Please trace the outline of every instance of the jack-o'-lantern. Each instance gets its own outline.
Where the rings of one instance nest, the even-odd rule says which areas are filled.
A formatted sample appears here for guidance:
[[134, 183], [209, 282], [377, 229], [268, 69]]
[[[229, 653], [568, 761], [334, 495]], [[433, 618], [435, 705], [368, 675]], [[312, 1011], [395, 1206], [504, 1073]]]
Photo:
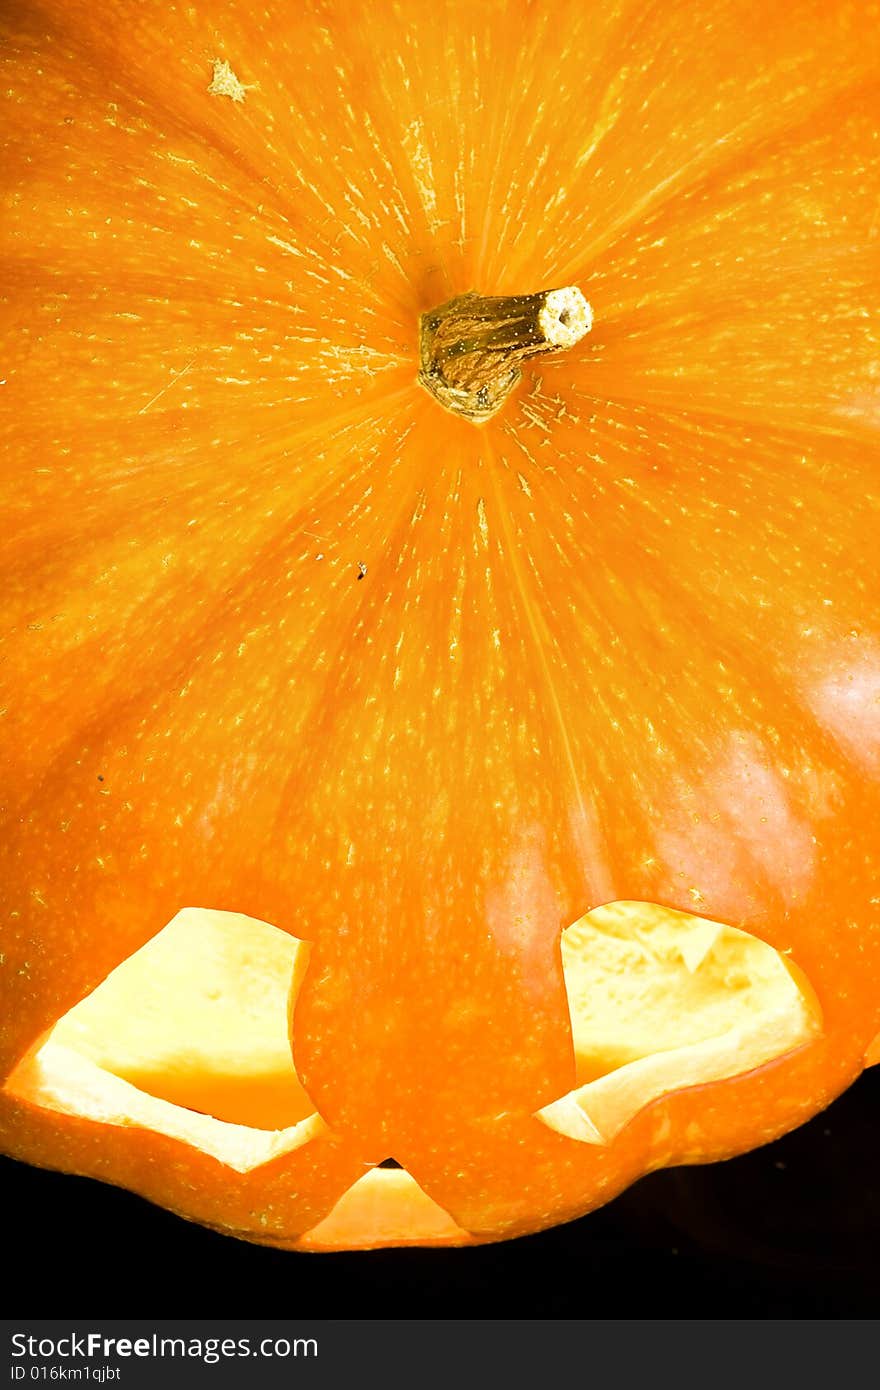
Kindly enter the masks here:
[[725, 1157], [771, 1139], [817, 1111], [859, 1075], [880, 1025], [880, 573], [877, 562], [880, 443], [880, 24], [837, 0], [488, 3], [179, 4], [28, 0], [4, 17], [1, 146], [4, 191], [3, 542], [2, 1147], [30, 1163], [101, 1177], [224, 1232], [297, 1249], [484, 1242], [538, 1229], [594, 1208], [653, 1167]]

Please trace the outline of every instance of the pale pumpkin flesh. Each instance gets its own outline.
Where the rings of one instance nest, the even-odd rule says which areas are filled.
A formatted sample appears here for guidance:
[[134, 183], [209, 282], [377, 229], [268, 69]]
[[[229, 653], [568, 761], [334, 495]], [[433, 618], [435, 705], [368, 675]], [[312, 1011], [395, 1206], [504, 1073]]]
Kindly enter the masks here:
[[[8, 1086], [2, 1096], [2, 1148], [29, 1161], [101, 1176], [218, 1228], [277, 1244], [348, 1241], [336, 1204], [390, 1154], [437, 1209], [412, 1218], [418, 1238], [488, 1240], [539, 1228], [596, 1206], [653, 1166], [729, 1155], [779, 1134], [821, 1108], [857, 1075], [880, 1024], [880, 645], [878, 381], [880, 31], [841, 3], [706, 4], [607, 4], [473, 5], [298, 5], [263, 14], [234, 4], [47, 3], [5, 18], [0, 159], [8, 210], [0, 224], [5, 348], [0, 395], [4, 487], [0, 1059], [9, 1077], [62, 1019], [191, 903], [256, 918], [309, 945], [291, 1036], [297, 1080], [320, 1118], [320, 1133], [242, 1171], [176, 1134], [50, 1108]], [[803, 1028], [759, 1064], [696, 1086], [686, 1070], [595, 1144], [551, 1127], [540, 1114], [580, 1091], [561, 936], [599, 904], [652, 903], [744, 932], [792, 963]], [[480, 426], [453, 416], [417, 384], [419, 316], [459, 294], [511, 295], [575, 284], [593, 305], [593, 331], [567, 353], [534, 365], [500, 413]], [[226, 62], [241, 89], [217, 90], [215, 61]], [[379, 1175], [347, 1202], [371, 1205]]]

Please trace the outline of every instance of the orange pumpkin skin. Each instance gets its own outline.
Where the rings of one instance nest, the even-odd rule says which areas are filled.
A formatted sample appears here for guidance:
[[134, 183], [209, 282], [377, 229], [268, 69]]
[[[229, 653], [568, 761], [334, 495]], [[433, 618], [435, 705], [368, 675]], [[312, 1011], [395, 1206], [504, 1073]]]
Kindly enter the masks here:
[[[578, 3], [281, 4], [270, 14], [215, 0], [191, 6], [47, 0], [5, 18], [0, 167], [4, 168], [4, 581], [1, 1059], [4, 1078], [57, 1020], [189, 903], [249, 914], [312, 944], [293, 1024], [296, 1067], [326, 1127], [312, 1142], [243, 1174], [169, 1135], [72, 1116], [0, 1094], [2, 1149], [27, 1161], [117, 1182], [195, 1220], [255, 1241], [296, 1248], [368, 1166], [392, 1153], [457, 1225], [451, 1243], [510, 1237], [580, 1215], [656, 1166], [729, 1156], [772, 1138], [821, 1109], [859, 1074], [880, 1024], [880, 663], [878, 299], [880, 295], [880, 24], [837, 0]], [[575, 1143], [536, 1116], [573, 1087], [572, 1044], [559, 949], [560, 931], [598, 903], [651, 901], [740, 927], [793, 958], [822, 1006], [822, 1036], [765, 1067], [657, 1099], [606, 1145]], [[540, 362], [499, 416], [479, 428], [444, 411], [416, 384], [418, 315], [458, 293], [509, 294], [579, 284], [594, 305], [595, 329], [570, 355]], [[244, 85], [239, 101], [208, 88], [215, 59], [227, 60]]]

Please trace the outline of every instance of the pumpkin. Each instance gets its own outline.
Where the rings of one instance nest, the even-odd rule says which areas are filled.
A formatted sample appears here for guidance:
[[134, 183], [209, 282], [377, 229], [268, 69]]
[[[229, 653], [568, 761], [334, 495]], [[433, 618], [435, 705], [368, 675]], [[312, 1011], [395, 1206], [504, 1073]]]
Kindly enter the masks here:
[[721, 1159], [771, 1140], [825, 1107], [869, 1062], [880, 1023], [880, 672], [878, 291], [880, 287], [880, 24], [838, 0], [619, 1], [244, 4], [26, 1], [3, 18], [4, 534], [1, 1137], [7, 1155], [125, 1186], [193, 1220], [253, 1241], [306, 1250], [495, 1241], [573, 1219], [656, 1167]]

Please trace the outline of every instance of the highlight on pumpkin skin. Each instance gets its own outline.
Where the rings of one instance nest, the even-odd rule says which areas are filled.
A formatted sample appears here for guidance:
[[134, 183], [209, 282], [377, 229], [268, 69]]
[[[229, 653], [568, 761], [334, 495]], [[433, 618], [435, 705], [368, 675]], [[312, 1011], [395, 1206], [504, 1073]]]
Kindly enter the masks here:
[[309, 946], [271, 925], [237, 913], [191, 908], [180, 911], [163, 930], [114, 970], [92, 993], [69, 1011], [19, 1065], [6, 1085], [10, 1092], [46, 1108], [91, 1118], [105, 1124], [138, 1125], [181, 1139], [240, 1171], [246, 1171], [312, 1140], [325, 1127], [297, 1076], [288, 1034], [288, 998], [296, 999], [305, 972]]
[[590, 1144], [609, 1144], [639, 1110], [658, 1098], [683, 1088], [726, 1079], [753, 1070], [815, 1039], [822, 1030], [821, 1008], [804, 976], [786, 957], [746, 931], [652, 903], [619, 901], [592, 910], [563, 932], [561, 945], [563, 970], [570, 1012], [576, 1071], [576, 1088], [538, 1112], [538, 1118], [564, 1136]]

